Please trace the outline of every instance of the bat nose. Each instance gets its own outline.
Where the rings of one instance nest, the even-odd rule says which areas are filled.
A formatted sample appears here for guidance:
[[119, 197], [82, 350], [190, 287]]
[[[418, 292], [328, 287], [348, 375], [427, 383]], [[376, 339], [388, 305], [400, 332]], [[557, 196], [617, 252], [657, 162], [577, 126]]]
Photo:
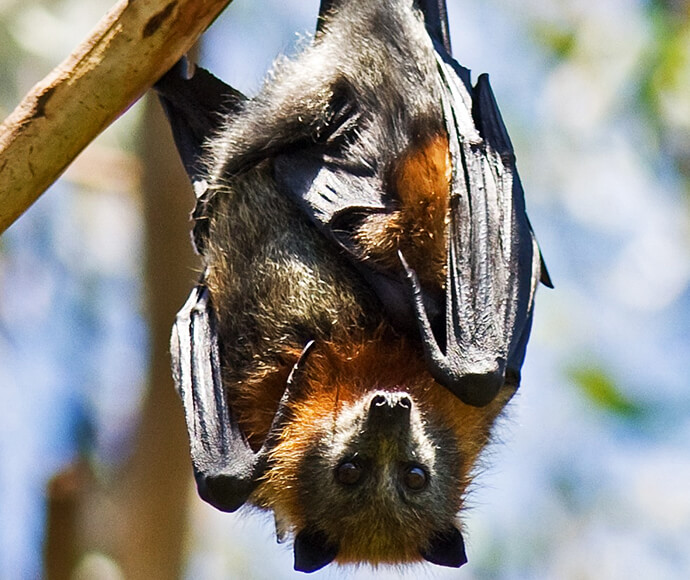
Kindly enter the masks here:
[[374, 395], [371, 400], [369, 408], [369, 420], [375, 423], [383, 422], [384, 424], [408, 422], [412, 407], [412, 401], [406, 393], [398, 392], [382, 392]]

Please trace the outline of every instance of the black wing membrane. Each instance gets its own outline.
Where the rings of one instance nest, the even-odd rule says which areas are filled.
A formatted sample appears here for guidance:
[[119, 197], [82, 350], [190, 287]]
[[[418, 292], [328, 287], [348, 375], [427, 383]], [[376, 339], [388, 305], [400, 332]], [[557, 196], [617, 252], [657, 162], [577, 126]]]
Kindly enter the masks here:
[[207, 233], [207, 220], [210, 210], [212, 195], [208, 188], [204, 158], [206, 153], [205, 144], [218, 133], [227, 115], [238, 112], [246, 98], [243, 94], [226, 84], [204, 69], [191, 65], [185, 56], [159, 80], [154, 86], [172, 129], [174, 140], [186, 171], [193, 186], [197, 201], [193, 216], [196, 221], [193, 234], [194, 245], [198, 253], [202, 253]]
[[[221, 511], [234, 511], [243, 505], [255, 487], [258, 458], [249, 445], [231, 411], [222, 382], [215, 315], [208, 291], [202, 279], [177, 315], [171, 338], [171, 350], [173, 377], [183, 405], [195, 478], [200, 497]], [[224, 114], [238, 106], [245, 97], [203, 69], [190, 67], [184, 57], [156, 83], [155, 88], [169, 120], [177, 148], [197, 195], [195, 214], [206, 212], [206, 192], [203, 167], [204, 143], [219, 130]], [[202, 236], [195, 236], [195, 244], [200, 252], [203, 242]]]
[[514, 152], [486, 75], [479, 76], [472, 100], [450, 65], [439, 58], [439, 72], [444, 94], [443, 105], [452, 161], [452, 173], [448, 243], [444, 336], [436, 337], [421, 297], [421, 289], [415, 274], [401, 256], [411, 290], [429, 369], [434, 378], [471, 406], [482, 406], [490, 403], [504, 383], [508, 372], [511, 381], [517, 385], [530, 329], [535, 290], [541, 275], [541, 256], [525, 212], [524, 195], [515, 166]]
[[[260, 449], [254, 453], [234, 415], [223, 385], [216, 319], [209, 292], [203, 277], [177, 315], [171, 338], [171, 350], [173, 377], [183, 404], [196, 483], [200, 497], [221, 511], [235, 511], [245, 503], [269, 465], [269, 456], [289, 416], [289, 404], [299, 392], [300, 384], [298, 372], [313, 343], [308, 343], [289, 377], [268, 434]], [[204, 165], [205, 143], [217, 133], [226, 114], [240, 108], [245, 97], [203, 69], [198, 67], [190, 72], [186, 60], [182, 59], [155, 86], [171, 125], [176, 145], [197, 195], [197, 202], [193, 215], [197, 222], [193, 238], [198, 251], [203, 251], [207, 231], [201, 226], [211, 209], [213, 200], [206, 186]]]
[[171, 126], [174, 138], [186, 170], [193, 184], [202, 179], [204, 168], [202, 160], [204, 149], [204, 143], [220, 129], [225, 115], [237, 112], [246, 98], [243, 94], [224, 83], [203, 68], [192, 66], [184, 57], [154, 85]]
[[[379, 298], [392, 324], [398, 329], [416, 334], [415, 314], [407, 297], [404, 283], [394, 274], [377, 268], [361, 259], [355, 237], [355, 227], [361, 217], [374, 213], [385, 214], [390, 211], [383, 198], [384, 184], [377, 172], [364, 169], [354, 171], [334, 160], [326, 163], [318, 151], [313, 153], [300, 151], [279, 155], [274, 160], [274, 177], [285, 193], [329, 240], [342, 250]], [[433, 309], [432, 301], [423, 293], [426, 306]]]
[[194, 288], [185, 304], [177, 315], [171, 338], [171, 346], [173, 377], [183, 403], [195, 478], [200, 497], [221, 511], [233, 512], [244, 504], [269, 466], [269, 456], [290, 416], [290, 405], [300, 391], [300, 370], [313, 344], [307, 343], [299, 359], [294, 365], [265, 441], [256, 453], [252, 450], [232, 412], [232, 408], [227, 400], [222, 380], [215, 316], [208, 290], [202, 282]]
[[449, 55], [452, 54], [449, 31], [446, 0], [415, 0], [416, 5], [420, 8], [424, 16], [426, 28], [429, 34], [434, 41], [442, 45], [445, 50]]
[[179, 395], [182, 399], [190, 442], [192, 461], [199, 494], [204, 500], [222, 511], [234, 511], [244, 504], [256, 485], [254, 478], [257, 459], [232, 415], [222, 382], [215, 317], [208, 292], [204, 284], [199, 284], [192, 292], [177, 316], [172, 332], [171, 347], [173, 375]]

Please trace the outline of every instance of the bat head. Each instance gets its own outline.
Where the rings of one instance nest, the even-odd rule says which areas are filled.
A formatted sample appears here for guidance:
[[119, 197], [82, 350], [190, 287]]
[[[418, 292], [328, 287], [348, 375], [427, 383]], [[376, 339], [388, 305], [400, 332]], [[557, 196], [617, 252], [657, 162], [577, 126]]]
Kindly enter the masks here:
[[304, 370], [305, 390], [303, 398], [292, 406], [292, 417], [272, 455], [272, 465], [258, 494], [286, 529], [294, 533], [295, 569], [312, 572], [333, 561], [340, 563], [401, 564], [426, 560], [436, 564], [459, 567], [467, 561], [457, 519], [478, 453], [486, 443], [491, 426], [508, 397], [487, 408], [478, 409], [464, 404], [431, 379], [421, 360], [403, 347], [375, 341], [352, 352], [341, 348], [314, 354]]
[[[343, 562], [365, 560], [375, 563], [417, 560], [434, 551], [433, 539], [438, 533], [453, 529], [459, 537], [453, 522], [462, 501], [458, 483], [460, 461], [456, 439], [451, 431], [425, 426], [419, 407], [407, 391], [375, 391], [350, 404], [343, 405], [336, 417], [332, 436], [314, 441], [304, 456], [301, 466], [301, 492], [303, 504], [311, 506], [305, 528], [299, 532], [295, 546], [296, 567], [308, 571], [333, 559]], [[438, 560], [462, 564], [465, 560], [463, 547], [456, 544], [457, 554], [448, 554]]]

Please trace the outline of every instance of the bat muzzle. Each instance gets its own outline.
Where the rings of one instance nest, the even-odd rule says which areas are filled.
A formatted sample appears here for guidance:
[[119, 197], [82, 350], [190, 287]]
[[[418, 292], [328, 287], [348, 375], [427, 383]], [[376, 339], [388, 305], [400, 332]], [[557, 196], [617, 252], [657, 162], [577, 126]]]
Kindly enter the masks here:
[[406, 393], [400, 392], [380, 392], [373, 395], [370, 402], [367, 419], [368, 427], [378, 430], [390, 428], [404, 428], [410, 426], [410, 417], [413, 405], [412, 399]]

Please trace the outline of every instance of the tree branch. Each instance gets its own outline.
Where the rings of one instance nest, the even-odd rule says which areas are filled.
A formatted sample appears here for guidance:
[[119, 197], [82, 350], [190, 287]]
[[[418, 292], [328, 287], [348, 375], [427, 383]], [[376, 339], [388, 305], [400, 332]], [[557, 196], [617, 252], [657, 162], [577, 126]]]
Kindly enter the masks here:
[[35, 86], [19, 105], [0, 126], [0, 234], [12, 224], [53, 182], [86, 145], [130, 106], [181, 57], [231, 0], [120, 0], [101, 21], [93, 32], [66, 60]]

